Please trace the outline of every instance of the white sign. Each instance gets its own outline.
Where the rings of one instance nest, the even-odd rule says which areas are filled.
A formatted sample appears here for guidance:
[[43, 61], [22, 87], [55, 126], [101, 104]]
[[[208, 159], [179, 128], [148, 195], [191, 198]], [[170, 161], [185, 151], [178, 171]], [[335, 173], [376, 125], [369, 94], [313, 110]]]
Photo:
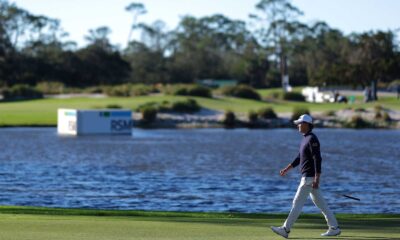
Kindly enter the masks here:
[[64, 109], [58, 109], [58, 133], [61, 134], [75, 135], [98, 134], [130, 134], [133, 126], [132, 113], [130, 110], [86, 110]]
[[58, 133], [63, 134], [73, 135], [77, 135], [77, 119], [78, 111], [73, 109], [59, 109], [58, 112], [58, 120], [57, 129]]

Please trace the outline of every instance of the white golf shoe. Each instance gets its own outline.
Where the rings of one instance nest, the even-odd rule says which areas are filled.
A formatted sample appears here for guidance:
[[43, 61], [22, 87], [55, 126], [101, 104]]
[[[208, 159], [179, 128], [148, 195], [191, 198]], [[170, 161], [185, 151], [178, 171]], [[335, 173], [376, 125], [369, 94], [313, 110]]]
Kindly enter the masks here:
[[341, 234], [341, 231], [339, 227], [335, 227], [337, 228], [329, 228], [327, 232], [320, 235], [325, 237], [332, 236], [337, 236]]
[[288, 238], [288, 236], [290, 232], [291, 231], [286, 231], [286, 228], [284, 227], [276, 227], [272, 226], [271, 229], [273, 232], [285, 238]]

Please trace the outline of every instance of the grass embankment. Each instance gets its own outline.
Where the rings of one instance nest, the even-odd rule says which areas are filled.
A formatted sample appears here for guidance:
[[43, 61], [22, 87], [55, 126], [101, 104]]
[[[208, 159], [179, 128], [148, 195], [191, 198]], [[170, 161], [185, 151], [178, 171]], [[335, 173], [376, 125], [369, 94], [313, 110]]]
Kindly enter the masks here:
[[[158, 212], [132, 211], [112, 211], [64, 209], [31, 208], [23, 207], [0, 207], [0, 239], [8, 239], [19, 240], [26, 239], [35, 240], [66, 239], [71, 240], [76, 239], [95, 240], [118, 240], [131, 239], [140, 240], [171, 239], [193, 240], [197, 239], [205, 240], [209, 239], [230, 240], [241, 239], [245, 240], [268, 239], [281, 239], [270, 231], [269, 226], [274, 225], [281, 225], [287, 215], [280, 214], [249, 214]], [[400, 239], [400, 215], [365, 215], [337, 214], [343, 232], [340, 239], [366, 240], [377, 239]], [[302, 215], [292, 230], [290, 238], [299, 239], [322, 239], [320, 234], [326, 230], [325, 221], [320, 215]]]
[[[0, 126], [25, 126], [48, 125], [56, 125], [57, 119], [57, 108], [75, 108], [82, 109], [105, 108], [109, 105], [118, 105], [124, 108], [131, 109], [136, 109], [138, 106], [147, 102], [159, 102], [166, 101], [173, 102], [186, 99], [188, 97], [172, 96], [146, 96], [130, 98], [117, 98], [113, 97], [107, 98], [80, 98], [58, 99], [45, 99], [25, 101], [7, 102], [0, 102]], [[382, 97], [379, 101], [372, 103], [363, 103], [359, 100], [353, 105], [329, 103], [309, 103], [303, 102], [281, 101], [278, 100], [269, 102], [249, 100], [236, 98], [216, 98], [212, 99], [196, 97], [190, 97], [197, 101], [202, 107], [222, 111], [231, 110], [237, 113], [243, 113], [247, 114], [250, 110], [257, 110], [264, 107], [271, 107], [278, 113], [286, 112], [291, 113], [294, 107], [303, 107], [307, 108], [312, 112], [316, 112], [335, 111], [349, 107], [358, 108], [372, 108], [376, 105], [382, 105], [383, 107], [395, 110], [400, 110], [400, 102], [394, 97]], [[269, 95], [273, 90], [260, 90], [259, 93], [264, 97]]]

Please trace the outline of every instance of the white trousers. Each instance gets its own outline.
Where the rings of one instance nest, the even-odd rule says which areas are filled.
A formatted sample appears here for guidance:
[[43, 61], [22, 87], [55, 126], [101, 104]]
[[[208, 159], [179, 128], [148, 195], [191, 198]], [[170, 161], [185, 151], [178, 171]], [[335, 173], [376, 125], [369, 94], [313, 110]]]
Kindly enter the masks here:
[[283, 226], [289, 231], [299, 216], [306, 201], [309, 194], [313, 202], [321, 211], [325, 218], [328, 226], [334, 228], [338, 227], [338, 224], [334, 214], [332, 212], [327, 205], [323, 197], [319, 188], [316, 189], [312, 188], [313, 177], [301, 177], [301, 181], [293, 201], [293, 204], [290, 212]]

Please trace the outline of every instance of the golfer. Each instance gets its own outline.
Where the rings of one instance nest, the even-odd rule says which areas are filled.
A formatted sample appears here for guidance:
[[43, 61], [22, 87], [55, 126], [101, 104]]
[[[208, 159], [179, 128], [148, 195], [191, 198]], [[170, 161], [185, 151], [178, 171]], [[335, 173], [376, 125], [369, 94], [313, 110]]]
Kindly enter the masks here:
[[281, 236], [287, 238], [293, 225], [299, 216], [304, 205], [309, 195], [310, 195], [313, 202], [322, 212], [327, 222], [329, 228], [327, 232], [320, 236], [335, 236], [340, 235], [341, 231], [338, 225], [338, 223], [334, 215], [328, 207], [323, 197], [319, 188], [321, 169], [321, 163], [320, 144], [318, 139], [315, 134], [312, 133], [313, 126], [312, 117], [306, 114], [299, 117], [299, 119], [293, 122], [298, 126], [299, 133], [302, 133], [304, 137], [301, 142], [298, 156], [294, 160], [294, 161], [285, 168], [280, 171], [280, 175], [283, 176], [291, 169], [299, 165], [300, 165], [302, 176], [297, 192], [294, 198], [291, 210], [282, 227], [271, 227], [272, 231]]

